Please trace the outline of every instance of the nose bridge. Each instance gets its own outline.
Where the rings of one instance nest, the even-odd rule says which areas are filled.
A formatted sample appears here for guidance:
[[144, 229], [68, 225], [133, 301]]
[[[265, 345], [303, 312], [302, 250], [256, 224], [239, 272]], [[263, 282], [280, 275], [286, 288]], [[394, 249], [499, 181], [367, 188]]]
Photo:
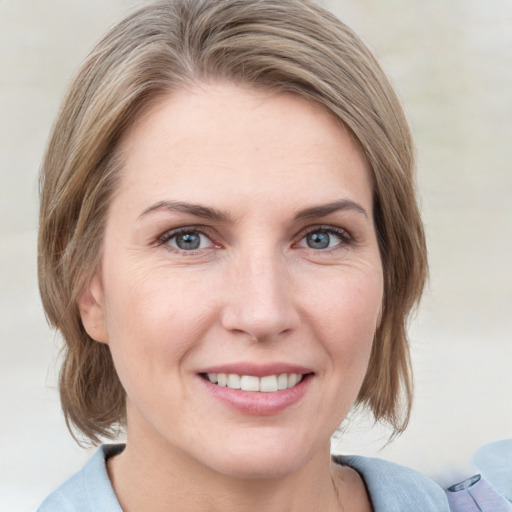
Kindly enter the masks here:
[[241, 267], [241, 282], [249, 296], [253, 297], [255, 304], [263, 306], [275, 302], [274, 306], [283, 306], [283, 301], [281, 296], [286, 296], [285, 284], [281, 282], [286, 270], [283, 265], [279, 256], [268, 251], [256, 252], [253, 256], [246, 257]]
[[297, 325], [298, 317], [291, 292], [292, 284], [284, 256], [274, 248], [262, 245], [240, 253], [236, 264], [232, 267], [235, 274], [232, 278], [234, 284], [224, 316], [224, 325], [228, 329], [247, 333], [251, 338], [261, 340], [278, 336], [293, 329]]

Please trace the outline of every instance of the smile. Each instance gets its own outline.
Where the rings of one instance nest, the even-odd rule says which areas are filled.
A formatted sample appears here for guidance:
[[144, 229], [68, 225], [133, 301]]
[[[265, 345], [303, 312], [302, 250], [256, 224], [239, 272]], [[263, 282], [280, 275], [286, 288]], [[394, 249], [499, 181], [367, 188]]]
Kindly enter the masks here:
[[203, 388], [211, 396], [225, 405], [245, 415], [258, 416], [267, 416], [280, 413], [301, 401], [315, 383], [315, 372], [310, 368], [302, 366], [284, 363], [272, 363], [261, 365], [240, 362], [202, 369], [198, 374], [199, 381], [203, 383]]
[[286, 390], [294, 387], [303, 380], [303, 374], [294, 373], [288, 374], [284, 373], [277, 375], [270, 375], [261, 377], [250, 375], [240, 375], [232, 373], [207, 373], [202, 376], [219, 387], [225, 387], [236, 390], [271, 393]]

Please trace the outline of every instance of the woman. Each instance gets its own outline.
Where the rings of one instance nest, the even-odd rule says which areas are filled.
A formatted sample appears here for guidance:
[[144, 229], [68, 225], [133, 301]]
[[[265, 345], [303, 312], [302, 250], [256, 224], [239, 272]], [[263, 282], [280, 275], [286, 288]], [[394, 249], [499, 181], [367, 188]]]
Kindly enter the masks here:
[[413, 151], [409, 130], [396, 95], [371, 53], [343, 23], [310, 2], [295, 0], [165, 0], [143, 6], [113, 28], [94, 49], [71, 86], [53, 130], [42, 168], [39, 273], [42, 300], [51, 323], [62, 332], [66, 345], [60, 383], [62, 404], [69, 430], [96, 443], [126, 431], [127, 445], [102, 445], [88, 464], [44, 502], [39, 510], [181, 510], [347, 511], [448, 510], [443, 491], [428, 479], [412, 471], [379, 460], [330, 456], [330, 437], [353, 406], [368, 406], [377, 420], [387, 421], [398, 435], [407, 425], [411, 396], [411, 381], [405, 324], [410, 311], [421, 295], [427, 269], [424, 236], [413, 187]]

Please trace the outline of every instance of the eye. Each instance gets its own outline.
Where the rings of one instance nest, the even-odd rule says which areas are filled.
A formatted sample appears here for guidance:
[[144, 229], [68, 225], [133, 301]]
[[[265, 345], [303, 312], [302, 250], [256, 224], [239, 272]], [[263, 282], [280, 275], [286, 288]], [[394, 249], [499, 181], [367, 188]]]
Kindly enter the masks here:
[[181, 251], [195, 251], [208, 248], [215, 246], [214, 245], [210, 238], [203, 232], [197, 229], [186, 228], [184, 229], [176, 230], [168, 232], [161, 237], [160, 242], [167, 245], [171, 248]]
[[331, 227], [320, 227], [322, 228], [317, 228], [306, 233], [300, 241], [298, 245], [302, 247], [305, 247], [316, 250], [323, 250], [332, 248], [350, 243], [351, 240], [349, 234], [343, 229]]

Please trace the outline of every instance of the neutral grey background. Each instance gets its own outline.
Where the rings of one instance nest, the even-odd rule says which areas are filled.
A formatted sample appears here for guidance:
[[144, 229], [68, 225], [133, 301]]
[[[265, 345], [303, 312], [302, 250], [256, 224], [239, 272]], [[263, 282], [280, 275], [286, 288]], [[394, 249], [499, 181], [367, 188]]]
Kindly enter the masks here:
[[[417, 398], [411, 425], [403, 436], [382, 450], [387, 432], [379, 427], [372, 429], [364, 417], [354, 420], [343, 437], [335, 441], [337, 451], [377, 455], [414, 467], [447, 484], [472, 473], [471, 453], [482, 444], [512, 435], [512, 206], [512, 0], [333, 0], [322, 2], [357, 30], [374, 49], [401, 93], [415, 133], [418, 148], [419, 180], [430, 251], [431, 281], [418, 316], [411, 327]], [[47, 328], [39, 301], [36, 278], [37, 172], [47, 135], [65, 88], [74, 70], [103, 31], [135, 1], [127, 0], [0, 0], [0, 389], [0, 512], [33, 511], [44, 496], [82, 464], [91, 453], [77, 447], [66, 431], [60, 411], [55, 383], [58, 338]]]

